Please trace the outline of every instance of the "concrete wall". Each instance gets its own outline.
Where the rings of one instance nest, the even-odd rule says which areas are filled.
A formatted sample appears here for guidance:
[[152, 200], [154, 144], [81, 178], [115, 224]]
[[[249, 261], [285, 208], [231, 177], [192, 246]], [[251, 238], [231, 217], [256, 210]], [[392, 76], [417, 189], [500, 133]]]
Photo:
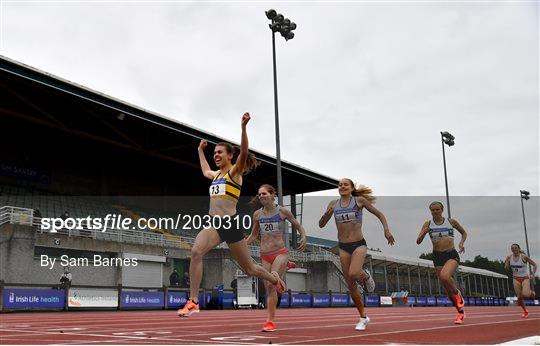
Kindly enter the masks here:
[[[32, 227], [7, 224], [0, 227], [0, 279], [7, 283], [42, 284], [53, 286], [58, 284], [63, 271], [59, 258], [52, 268], [41, 266], [40, 259], [34, 257], [34, 247], [38, 246], [51, 248], [85, 250], [90, 251], [113, 253], [120, 258], [122, 253], [129, 253], [164, 256], [166, 250], [170, 253], [168, 257], [185, 258], [189, 256], [189, 251], [184, 249], [167, 249], [155, 246], [149, 246], [91, 239], [79, 237], [69, 237], [62, 235], [53, 235], [37, 233]], [[77, 285], [92, 285], [115, 286], [120, 282], [122, 266], [96, 266], [91, 263], [87, 266], [75, 266], [70, 268], [73, 277], [72, 284]], [[168, 285], [168, 276], [172, 270], [172, 265], [163, 265], [163, 282]], [[59, 245], [55, 244], [55, 240], [59, 240]]]
[[[41, 266], [39, 258], [34, 258], [34, 246], [39, 245], [43, 242], [33, 229], [29, 227], [6, 225], [1, 228], [0, 237], [0, 279], [7, 283], [18, 283], [43, 284], [53, 286], [57, 285], [64, 270], [57, 259], [56, 263], [52, 268], [45, 266]], [[92, 266], [74, 267], [71, 270], [73, 278], [72, 284], [111, 285], [115, 285], [118, 279], [117, 267], [96, 267]]]
[[325, 292], [331, 290], [335, 292], [346, 292], [347, 288], [340, 278], [339, 271], [332, 262], [308, 262], [305, 266], [308, 270], [306, 278], [306, 291]]
[[[129, 253], [162, 256], [167, 257], [167, 261], [163, 266], [163, 285], [169, 285], [169, 276], [174, 268], [172, 264], [174, 258], [183, 259], [188, 259], [190, 255], [190, 250], [136, 244], [132, 244], [79, 237], [70, 237], [63, 235], [51, 235], [47, 233], [37, 233], [32, 227], [6, 224], [0, 227], [0, 279], [7, 283], [42, 284], [52, 286], [58, 285], [63, 269], [58, 260], [52, 269], [40, 265], [40, 258], [34, 258], [34, 246], [63, 249], [71, 249], [112, 253], [119, 257], [124, 253]], [[203, 261], [203, 278], [201, 284], [201, 288], [209, 289], [222, 282], [225, 289], [231, 289], [230, 284], [234, 278], [239, 266], [232, 260], [228, 249], [216, 249], [209, 252]], [[308, 271], [306, 278], [306, 290], [321, 291], [346, 291], [346, 287], [340, 282], [336, 267], [331, 262], [311, 262], [304, 265]], [[96, 267], [90, 262], [90, 266], [70, 267], [73, 278], [72, 285], [88, 285], [115, 286], [121, 282], [121, 266]], [[58, 245], [54, 240], [59, 240]]]

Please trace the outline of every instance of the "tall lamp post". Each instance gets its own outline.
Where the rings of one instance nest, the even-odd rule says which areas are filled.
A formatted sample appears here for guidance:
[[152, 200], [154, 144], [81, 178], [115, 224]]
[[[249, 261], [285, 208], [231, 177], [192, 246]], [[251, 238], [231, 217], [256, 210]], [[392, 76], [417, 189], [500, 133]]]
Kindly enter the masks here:
[[447, 203], [448, 217], [450, 220], [451, 216], [451, 213], [449, 197], [448, 181], [445, 154], [445, 144], [449, 146], [450, 147], [454, 145], [455, 143], [455, 137], [451, 134], [449, 132], [445, 131], [446, 132], [441, 132], [441, 137], [442, 149], [443, 157], [444, 175], [445, 179], [446, 195]]
[[[521, 196], [520, 201], [521, 199], [521, 213], [523, 216], [523, 228], [525, 231], [525, 245], [527, 248], [527, 257], [531, 258], [531, 254], [529, 250], [529, 239], [527, 236], [527, 224], [525, 221], [525, 208], [523, 205], [523, 200], [528, 200], [531, 193], [529, 191], [525, 190], [519, 190], [519, 192]], [[531, 279], [531, 287], [534, 293], [535, 288], [534, 287], [536, 284], [536, 278]], [[529, 262], [529, 272], [531, 269], [531, 265]]]
[[269, 26], [272, 32], [273, 69], [274, 91], [275, 124], [276, 142], [277, 177], [278, 199], [278, 204], [283, 205], [282, 177], [281, 172], [280, 138], [279, 131], [279, 117], [278, 104], [277, 81], [276, 55], [275, 40], [275, 33], [279, 32], [287, 41], [294, 38], [293, 30], [296, 30], [296, 24], [292, 22], [281, 14], [278, 14], [275, 10], [271, 9], [265, 12], [266, 17], [271, 20], [271, 24]]
[[[530, 259], [530, 254], [529, 247], [527, 231], [525, 214], [524, 209], [524, 204], [523, 200], [529, 200], [529, 198], [530, 192], [525, 190], [520, 190], [520, 194], [521, 198], [520, 197], [521, 203], [523, 220], [525, 236], [526, 246], [527, 251], [527, 255]], [[530, 268], [530, 263], [529, 266]]]
[[[276, 146], [277, 176], [278, 204], [283, 206], [283, 195], [282, 182], [281, 161], [280, 146], [279, 123], [278, 101], [277, 84], [276, 52], [275, 43], [275, 35], [278, 31], [284, 39], [287, 41], [294, 38], [294, 31], [296, 28], [296, 24], [283, 16], [282, 14], [278, 14], [273, 8], [265, 12], [266, 16], [272, 23], [268, 25], [272, 32], [273, 71], [274, 91], [275, 124]], [[296, 239], [294, 231], [293, 234], [293, 242], [296, 246]], [[290, 245], [286, 241], [287, 246]]]

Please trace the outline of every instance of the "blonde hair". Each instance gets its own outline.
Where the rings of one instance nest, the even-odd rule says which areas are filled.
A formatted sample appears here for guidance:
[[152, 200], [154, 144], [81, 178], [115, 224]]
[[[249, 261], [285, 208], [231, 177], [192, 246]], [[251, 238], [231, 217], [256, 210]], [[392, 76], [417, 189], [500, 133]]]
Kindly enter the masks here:
[[352, 195], [352, 196], [359, 197], [363, 197], [369, 201], [371, 203], [375, 203], [376, 198], [373, 196], [373, 192], [372, 189], [366, 186], [362, 185], [356, 185], [352, 180], [348, 178], [343, 178], [348, 181], [350, 181], [349, 182], [353, 188]]

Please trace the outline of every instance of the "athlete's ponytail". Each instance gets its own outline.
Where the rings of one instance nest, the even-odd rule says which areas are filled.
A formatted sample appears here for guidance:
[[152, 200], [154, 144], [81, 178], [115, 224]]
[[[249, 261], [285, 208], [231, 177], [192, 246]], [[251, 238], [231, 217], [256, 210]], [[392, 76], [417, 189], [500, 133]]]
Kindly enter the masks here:
[[[246, 164], [244, 170], [243, 175], [247, 174], [254, 170], [259, 166], [260, 162], [256, 160], [255, 155], [249, 152], [248, 151], [248, 156], [246, 160]], [[231, 161], [234, 165], [235, 164], [240, 152], [240, 147], [231, 145], [230, 143], [222, 142], [219, 143], [215, 145], [218, 146], [223, 146], [229, 154], [233, 154], [233, 157]]]
[[355, 185], [353, 181], [349, 178], [345, 178], [351, 185], [354, 189], [352, 192], [352, 196], [359, 197], [363, 197], [367, 199], [370, 203], [375, 203], [376, 198], [372, 195], [373, 193], [372, 189], [366, 186], [362, 185]]

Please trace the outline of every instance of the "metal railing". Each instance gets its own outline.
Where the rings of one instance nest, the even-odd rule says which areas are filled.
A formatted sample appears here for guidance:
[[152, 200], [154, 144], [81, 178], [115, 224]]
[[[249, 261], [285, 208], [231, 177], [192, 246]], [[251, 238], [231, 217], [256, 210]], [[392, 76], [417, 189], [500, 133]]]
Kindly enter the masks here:
[[45, 233], [64, 235], [71, 237], [79, 237], [95, 239], [147, 245], [153, 245], [165, 247], [190, 249], [194, 242], [194, 238], [184, 237], [173, 235], [169, 235], [165, 236], [159, 233], [153, 233], [149, 231], [130, 230], [110, 228], [105, 231], [82, 227], [81, 229], [62, 229], [55, 232], [50, 232], [41, 228], [41, 219], [33, 216], [33, 209], [15, 207], [11, 206], [0, 207], [0, 226], [4, 224], [17, 224], [35, 227], [38, 233]]

